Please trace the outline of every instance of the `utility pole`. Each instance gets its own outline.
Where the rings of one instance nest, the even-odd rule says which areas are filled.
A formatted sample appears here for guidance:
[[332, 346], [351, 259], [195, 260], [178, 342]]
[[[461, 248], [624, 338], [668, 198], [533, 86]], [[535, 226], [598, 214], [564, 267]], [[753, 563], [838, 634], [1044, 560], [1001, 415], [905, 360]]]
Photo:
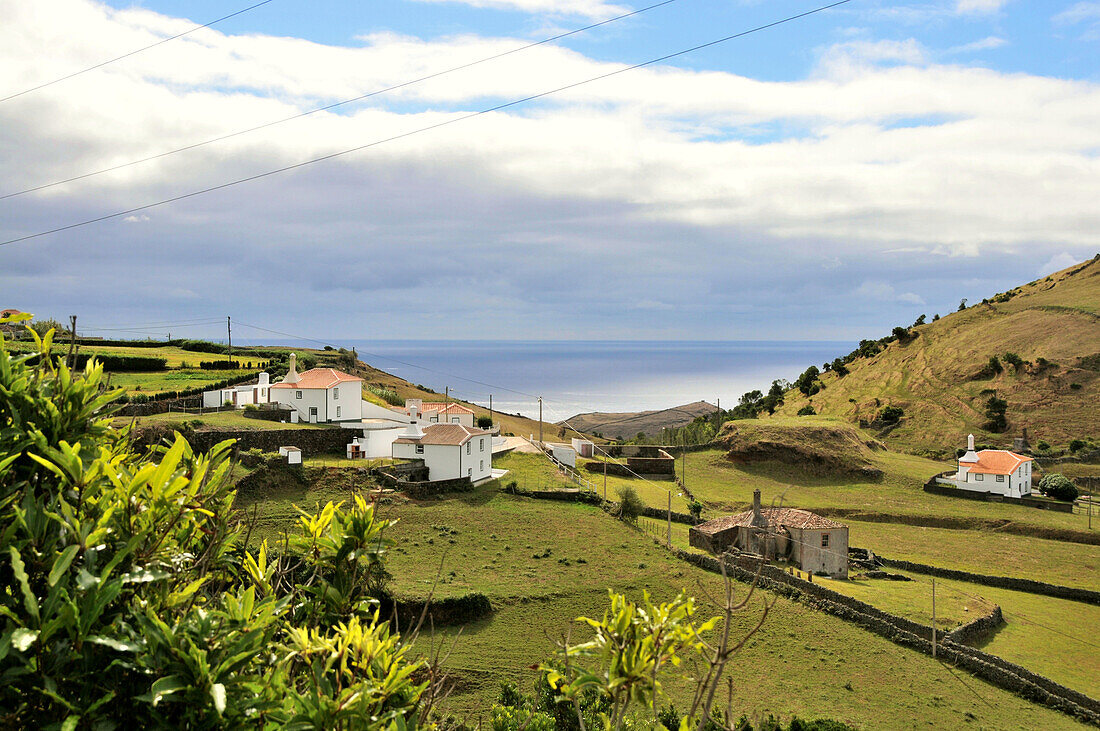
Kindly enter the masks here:
[[542, 396], [538, 397], [539, 413], [539, 435], [540, 449], [542, 448], [543, 438], [543, 423], [542, 400]]
[[604, 454], [603, 467], [603, 495], [605, 502], [607, 499], [607, 462], [608, 456], [605, 450]]
[[231, 323], [231, 317], [227, 315], [227, 323], [228, 345], [228, 357], [231, 362], [233, 360], [232, 351]]
[[445, 405], [449, 405], [449, 386], [445, 386]]
[[935, 660], [937, 654], [936, 631], [936, 612], [935, 589], [935, 576], [932, 580], [932, 655]]
[[668, 498], [667, 528], [667, 545], [671, 550], [671, 490], [669, 490], [667, 498]]
[[74, 358], [75, 354], [76, 323], [77, 319], [77, 315], [70, 315], [70, 346], [67, 361], [67, 366], [70, 370], [74, 368], [75, 362]]
[[489, 400], [490, 422], [492, 422], [494, 416], [493, 407], [493, 396], [491, 393], [489, 396]]

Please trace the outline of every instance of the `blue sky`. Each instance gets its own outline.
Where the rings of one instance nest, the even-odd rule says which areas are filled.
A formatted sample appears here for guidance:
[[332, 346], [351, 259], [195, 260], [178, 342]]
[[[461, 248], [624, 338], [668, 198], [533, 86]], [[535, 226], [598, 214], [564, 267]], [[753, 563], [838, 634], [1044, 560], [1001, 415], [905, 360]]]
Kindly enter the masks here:
[[[855, 0], [842, 7], [543, 100], [407, 138], [301, 170], [85, 227], [0, 247], [0, 305], [60, 318], [76, 311], [89, 326], [222, 316], [327, 338], [859, 339], [1006, 289], [1100, 251], [1100, 1], [949, 0], [903, 4]], [[0, 105], [0, 195], [188, 145], [484, 57], [645, 5], [599, 0], [449, 0], [365, 3], [275, 1], [212, 28]], [[813, 2], [676, 2], [547, 46], [309, 118], [108, 174], [0, 201], [0, 241], [167, 198], [439, 123], [498, 103], [590, 77], [813, 8]], [[204, 1], [101, 4], [88, 0], [0, 1], [0, 97], [245, 7]]]

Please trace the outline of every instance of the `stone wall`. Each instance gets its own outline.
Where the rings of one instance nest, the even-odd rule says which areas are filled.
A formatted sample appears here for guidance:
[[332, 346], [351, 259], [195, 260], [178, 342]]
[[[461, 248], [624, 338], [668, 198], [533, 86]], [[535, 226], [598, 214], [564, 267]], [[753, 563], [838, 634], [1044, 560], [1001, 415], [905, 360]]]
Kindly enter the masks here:
[[1008, 497], [993, 493], [980, 492], [942, 485], [935, 482], [934, 477], [922, 488], [928, 493], [966, 499], [984, 501], [1003, 502], [1059, 512], [1072, 512], [1073, 504], [1069, 502], [1056, 502], [1044, 499], [1021, 497]]
[[[698, 520], [689, 514], [685, 514], [676, 512], [671, 512], [671, 518], [672, 522], [693, 526], [702, 522], [701, 518]], [[667, 509], [664, 510], [647, 506], [642, 510], [642, 515], [662, 520], [666, 520], [669, 516]]]
[[1100, 605], [1100, 592], [1080, 588], [1057, 585], [1030, 579], [977, 574], [968, 572], [941, 568], [909, 561], [889, 559], [875, 553], [875, 558], [878, 563], [892, 568], [983, 585], [1012, 590], [1044, 595], [1096, 605]]
[[202, 396], [197, 396], [167, 400], [151, 401], [143, 404], [131, 403], [123, 406], [114, 414], [118, 416], [150, 416], [169, 412], [173, 408], [197, 408], [202, 406]]
[[1005, 624], [1001, 608], [996, 605], [991, 613], [959, 627], [946, 634], [946, 639], [959, 644], [972, 645], [1001, 626]]
[[260, 420], [289, 423], [293, 409], [273, 408], [261, 408], [259, 409], [245, 409], [241, 411], [242, 416], [246, 418]]
[[342, 456], [346, 454], [346, 446], [356, 434], [352, 431], [339, 428], [304, 428], [300, 429], [259, 430], [193, 431], [184, 435], [195, 450], [201, 452], [209, 451], [214, 445], [226, 439], [237, 439], [237, 450], [259, 449], [266, 452], [277, 452], [280, 446], [295, 446], [301, 449], [304, 457], [320, 454], [335, 453]]
[[394, 488], [413, 498], [422, 499], [453, 492], [467, 492], [474, 486], [468, 477], [461, 477], [447, 480], [427, 481], [428, 469], [422, 460], [416, 460], [408, 463], [387, 466], [373, 469], [371, 473], [380, 479], [383, 485]]
[[431, 631], [431, 627], [462, 625], [489, 618], [494, 611], [490, 601], [484, 594], [476, 592], [461, 596], [442, 599], [433, 599], [427, 605], [425, 614], [425, 603], [421, 601], [384, 598], [381, 602], [381, 617], [389, 617], [396, 616], [399, 628], [405, 633], [416, 626], [424, 616], [423, 631]]

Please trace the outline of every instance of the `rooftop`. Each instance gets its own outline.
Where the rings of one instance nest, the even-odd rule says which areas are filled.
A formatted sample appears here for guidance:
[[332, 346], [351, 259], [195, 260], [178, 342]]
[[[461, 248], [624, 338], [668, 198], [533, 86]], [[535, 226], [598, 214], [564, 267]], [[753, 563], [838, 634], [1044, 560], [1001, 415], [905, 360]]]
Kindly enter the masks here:
[[1007, 450], [983, 450], [977, 453], [978, 459], [977, 463], [968, 463], [969, 472], [973, 473], [1009, 475], [1014, 472], [1022, 463], [1034, 461], [1030, 458]]
[[[804, 529], [836, 529], [845, 528], [845, 525], [806, 510], [791, 508], [761, 508], [761, 515], [767, 523], [789, 528]], [[751, 509], [735, 515], [718, 518], [695, 526], [695, 530], [711, 535], [733, 527], [750, 527], [754, 517]]]
[[476, 436], [489, 435], [488, 431], [456, 424], [430, 424], [423, 429], [423, 436], [419, 438], [401, 437], [395, 440], [393, 444], [447, 445], [454, 446], [460, 446]]
[[271, 384], [271, 389], [327, 389], [343, 382], [362, 382], [361, 378], [352, 375], [332, 368], [314, 368], [299, 374], [299, 381], [295, 383], [279, 383]]

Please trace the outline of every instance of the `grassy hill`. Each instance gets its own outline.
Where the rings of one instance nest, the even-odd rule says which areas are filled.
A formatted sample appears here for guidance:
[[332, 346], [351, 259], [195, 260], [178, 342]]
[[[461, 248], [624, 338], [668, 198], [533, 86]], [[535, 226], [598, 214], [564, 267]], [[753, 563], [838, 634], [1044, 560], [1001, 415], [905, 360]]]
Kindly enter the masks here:
[[640, 432], [650, 437], [657, 436], [664, 429], [686, 426], [699, 416], [711, 414], [717, 411], [717, 407], [704, 401], [699, 401], [665, 409], [636, 412], [591, 412], [579, 414], [563, 421], [584, 432], [598, 433], [605, 437], [615, 439], [630, 439]]
[[[822, 390], [808, 397], [792, 388], [776, 415], [791, 416], [811, 404], [817, 413], [854, 422], [874, 423], [885, 406], [897, 406], [905, 413], [899, 422], [878, 434], [890, 444], [919, 453], [946, 455], [965, 443], [965, 434], [974, 432], [979, 442], [1011, 445], [1011, 437], [1027, 427], [1033, 446], [1039, 440], [1062, 446], [1074, 439], [1100, 438], [1100, 409], [1095, 408], [1100, 394], [1100, 257], [1000, 294], [983, 303], [912, 328], [910, 338], [892, 342], [871, 358], [857, 358], [848, 364], [849, 374], [823, 373], [819, 378]], [[1007, 402], [1007, 431], [998, 434], [986, 428], [985, 405], [993, 394]], [[1016, 367], [1004, 358], [1006, 353], [1016, 353], [1024, 363]], [[994, 355], [1001, 364], [1000, 373], [987, 369]]]

